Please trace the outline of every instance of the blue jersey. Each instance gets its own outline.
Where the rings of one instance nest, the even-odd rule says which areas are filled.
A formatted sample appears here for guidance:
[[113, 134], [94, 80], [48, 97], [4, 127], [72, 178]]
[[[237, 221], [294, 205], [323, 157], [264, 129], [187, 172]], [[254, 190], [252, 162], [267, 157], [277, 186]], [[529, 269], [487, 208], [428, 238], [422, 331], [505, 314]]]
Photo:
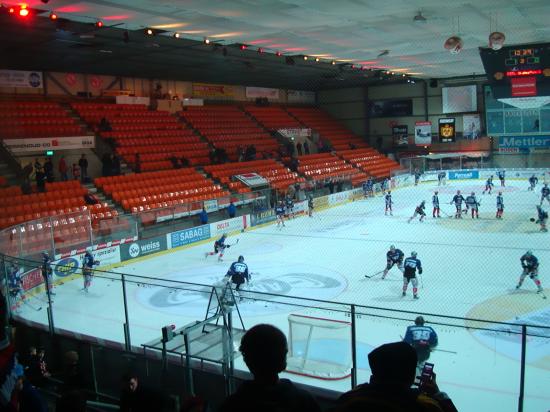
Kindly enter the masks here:
[[499, 209], [503, 209], [504, 208], [503, 197], [502, 195], [498, 195], [496, 199], [497, 208]]
[[247, 265], [243, 262], [238, 262], [238, 261], [232, 263], [227, 273], [227, 276], [240, 275], [241, 275], [247, 280], [249, 280], [249, 274]]
[[94, 259], [91, 253], [87, 252], [84, 256], [83, 261], [83, 268], [91, 269], [94, 265]]
[[458, 195], [458, 194], [454, 196], [451, 203], [453, 203], [457, 206], [459, 206], [461, 205], [463, 201], [465, 201], [464, 197], [462, 195]]
[[399, 249], [394, 249], [396, 250], [391, 250], [387, 252], [387, 259], [388, 261], [396, 263], [402, 261], [404, 256], [404, 253]]
[[438, 195], [433, 195], [432, 200], [433, 206], [439, 208], [439, 200]]
[[505, 171], [503, 170], [504, 171], [499, 171], [498, 174], [499, 179], [501, 179], [501, 180], [505, 178]]
[[222, 237], [215, 241], [215, 246], [218, 247], [225, 247], [225, 243], [226, 237], [225, 235], [222, 235]]
[[550, 194], [550, 188], [546, 186], [544, 186], [541, 190], [542, 197], [548, 197]]
[[529, 178], [529, 182], [533, 185], [537, 184], [538, 182], [538, 178], [534, 175]]
[[17, 267], [12, 267], [10, 270], [8, 280], [9, 285], [9, 289], [20, 289], [22, 286], [22, 282], [19, 268]]
[[538, 219], [539, 221], [543, 221], [548, 218], [548, 213], [541, 208], [539, 206], [538, 211]]
[[479, 204], [475, 196], [474, 195], [470, 195], [468, 196], [467, 196], [465, 201], [466, 205], [467, 205], [472, 208], [477, 208], [477, 207]]
[[438, 345], [438, 337], [436, 333], [431, 326], [415, 325], [408, 327], [404, 338], [404, 342], [408, 343], [413, 346], [417, 346], [428, 345], [431, 349]]
[[420, 260], [416, 258], [411, 256], [411, 257], [406, 258], [404, 264], [404, 276], [408, 276], [413, 277], [416, 275], [417, 268], [420, 274], [422, 273], [422, 269], [421, 262]]
[[288, 209], [292, 209], [294, 207], [294, 203], [292, 199], [290, 198], [286, 198], [285, 202], [287, 210]]
[[487, 178], [486, 185], [487, 186], [494, 186], [493, 183], [493, 179], [491, 176], [488, 180]]
[[538, 260], [535, 256], [531, 254], [531, 255], [524, 254], [520, 259], [523, 268], [525, 268], [531, 270], [537, 269], [539, 264]]
[[275, 207], [275, 212], [277, 216], [283, 216], [285, 213], [285, 209], [284, 205], [279, 205]]
[[386, 194], [385, 198], [385, 202], [387, 206], [390, 206], [393, 202], [392, 203], [392, 198], [391, 194]]

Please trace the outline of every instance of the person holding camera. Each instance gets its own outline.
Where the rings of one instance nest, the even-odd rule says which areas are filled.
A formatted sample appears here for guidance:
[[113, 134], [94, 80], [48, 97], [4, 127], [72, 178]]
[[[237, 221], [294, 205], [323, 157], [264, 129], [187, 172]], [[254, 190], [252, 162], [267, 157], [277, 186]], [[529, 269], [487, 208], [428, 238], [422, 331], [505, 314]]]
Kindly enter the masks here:
[[425, 320], [421, 315], [415, 318], [415, 324], [407, 328], [403, 341], [412, 346], [416, 350], [418, 361], [418, 367], [421, 369], [425, 363], [429, 358], [431, 351], [434, 350], [438, 343], [438, 338], [437, 334], [433, 328], [429, 326], [425, 326]]

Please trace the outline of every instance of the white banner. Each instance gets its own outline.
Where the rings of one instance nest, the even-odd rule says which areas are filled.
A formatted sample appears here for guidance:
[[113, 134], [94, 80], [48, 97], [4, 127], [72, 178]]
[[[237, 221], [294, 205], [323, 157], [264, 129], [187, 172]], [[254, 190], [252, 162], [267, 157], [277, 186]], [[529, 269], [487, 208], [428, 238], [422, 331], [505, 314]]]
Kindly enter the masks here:
[[244, 215], [239, 217], [229, 219], [213, 223], [210, 224], [210, 236], [215, 237], [224, 233], [226, 233], [243, 230], [247, 228], [250, 221], [250, 215]]
[[26, 152], [39, 152], [47, 150], [57, 150], [80, 149], [95, 148], [95, 136], [76, 136], [74, 137], [62, 137], [40, 138], [8, 139], [4, 140], [5, 144], [9, 147], [11, 151], [15, 153]]
[[116, 98], [116, 104], [121, 104], [144, 105], [149, 106], [150, 104], [150, 98], [148, 97], [141, 97], [122, 95], [117, 95]]
[[307, 213], [309, 209], [308, 202], [308, 201], [303, 200], [305, 201], [300, 201], [295, 203], [293, 209], [294, 213], [297, 214], [303, 214]]
[[182, 99], [181, 99], [183, 106], [203, 106], [204, 104], [204, 99], [192, 98], [184, 98]]
[[346, 202], [351, 198], [352, 192], [353, 191], [343, 191], [345, 192], [340, 192], [328, 195], [328, 204], [332, 206], [332, 205], [339, 204]]
[[218, 203], [217, 199], [213, 199], [209, 200], [205, 200], [203, 203], [204, 209], [205, 209], [207, 213], [213, 212], [218, 210]]
[[32, 88], [43, 88], [43, 77], [42, 72], [38, 71], [29, 71], [7, 70], [0, 70], [0, 87]]
[[431, 132], [432, 122], [430, 121], [425, 121], [421, 122], [415, 122], [415, 145], [431, 145], [432, 141], [432, 136]]
[[267, 185], [269, 184], [268, 180], [256, 173], [244, 173], [246, 174], [235, 175], [234, 177], [236, 178], [244, 184], [249, 187], [253, 187]]
[[285, 128], [283, 129], [278, 129], [277, 132], [283, 136], [284, 136], [291, 139], [302, 137], [307, 137], [305, 138], [311, 137], [312, 132], [311, 129], [307, 128]]
[[287, 90], [287, 99], [288, 103], [305, 103], [314, 104], [316, 100], [315, 92], [309, 91], [291, 90]]
[[279, 89], [268, 88], [258, 87], [246, 87], [246, 97], [249, 98], [255, 98], [264, 97], [270, 99], [279, 99]]
[[469, 139], [473, 140], [481, 138], [481, 129], [480, 114], [464, 114], [463, 117], [463, 139]]

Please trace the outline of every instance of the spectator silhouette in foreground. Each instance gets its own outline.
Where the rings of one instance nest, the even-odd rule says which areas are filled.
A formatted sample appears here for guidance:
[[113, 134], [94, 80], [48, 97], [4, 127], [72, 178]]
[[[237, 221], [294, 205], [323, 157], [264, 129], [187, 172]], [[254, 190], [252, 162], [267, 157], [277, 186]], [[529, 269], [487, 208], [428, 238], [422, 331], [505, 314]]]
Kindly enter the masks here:
[[123, 377], [123, 381], [124, 387], [120, 397], [120, 412], [160, 412], [164, 410], [164, 399], [160, 394], [140, 384], [137, 374], [129, 373]]
[[369, 383], [365, 383], [342, 395], [338, 401], [338, 405], [332, 412], [374, 411], [379, 412], [455, 412], [456, 409], [447, 395], [439, 390], [435, 381], [435, 373], [432, 380], [423, 384], [421, 389], [412, 388], [415, 378], [417, 359], [416, 353], [412, 346], [404, 342], [396, 342], [383, 345], [373, 350], [368, 356], [369, 363], [372, 374]]
[[312, 396], [307, 392], [298, 388], [288, 379], [279, 379], [279, 373], [286, 369], [287, 343], [286, 338], [282, 331], [273, 326], [265, 324], [255, 326], [248, 330], [241, 340], [240, 350], [247, 366], [254, 377], [253, 381], [244, 381], [235, 394], [228, 397], [220, 408], [220, 412], [272, 412], [276, 411], [295, 412], [319, 412], [320, 408]]

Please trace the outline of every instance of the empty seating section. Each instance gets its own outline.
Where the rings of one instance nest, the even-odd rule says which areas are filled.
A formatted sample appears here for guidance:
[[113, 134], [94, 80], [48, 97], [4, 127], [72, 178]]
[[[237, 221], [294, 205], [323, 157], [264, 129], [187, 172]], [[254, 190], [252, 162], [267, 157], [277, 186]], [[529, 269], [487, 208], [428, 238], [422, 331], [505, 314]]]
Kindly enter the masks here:
[[246, 106], [245, 109], [248, 113], [255, 117], [263, 126], [270, 130], [275, 130], [285, 128], [302, 128], [303, 125], [282, 108], [275, 106], [270, 107], [252, 106]]
[[[139, 154], [141, 171], [172, 169], [174, 164], [169, 159], [174, 157], [187, 159], [190, 165], [208, 163], [208, 146], [191, 129], [187, 128], [174, 116], [167, 112], [157, 111], [151, 111], [144, 105], [107, 104], [87, 103], [73, 103], [72, 106], [86, 122], [99, 131], [102, 138], [111, 139], [116, 147], [115, 151], [128, 163], [135, 166], [136, 160], [136, 154]], [[104, 117], [111, 127], [111, 131], [103, 131], [99, 130], [100, 122]]]
[[302, 156], [299, 157], [299, 161], [298, 172], [307, 178], [313, 180], [323, 180], [329, 178], [337, 178], [350, 179], [353, 185], [355, 186], [363, 182], [368, 178], [367, 174], [341, 159], [329, 153], [321, 153]]
[[81, 136], [86, 134], [76, 119], [70, 116], [69, 112], [57, 103], [53, 102], [0, 102], [0, 138], [10, 139], [19, 138]]
[[344, 126], [334, 119], [328, 114], [322, 110], [317, 108], [290, 107], [286, 109], [307, 127], [319, 133], [321, 139], [328, 141], [334, 150], [344, 150], [352, 148], [367, 148], [368, 144], [360, 137], [355, 135]]
[[121, 204], [125, 211], [136, 213], [157, 209], [185, 205], [191, 202], [200, 202], [206, 200], [229, 196], [229, 192], [192, 168], [150, 172], [137, 174], [96, 178], [94, 182], [97, 187], [113, 198], [116, 202]]
[[278, 148], [278, 142], [266, 132], [236, 106], [190, 106], [179, 114], [183, 118], [199, 131], [199, 133], [218, 148], [222, 148], [226, 150], [229, 161], [237, 161], [237, 149], [240, 145], [244, 151], [245, 146], [253, 144], [255, 145], [257, 152], [276, 152]]
[[272, 159], [259, 160], [244, 162], [205, 166], [204, 168], [207, 173], [224, 184], [227, 184], [232, 191], [239, 193], [249, 192], [251, 190], [239, 181], [232, 181], [232, 176], [244, 173], [257, 173], [269, 181], [271, 187], [283, 191], [287, 189], [290, 184], [306, 181], [303, 178], [292, 172], [286, 167], [280, 163]]
[[401, 166], [396, 161], [392, 160], [381, 154], [374, 149], [370, 148], [366, 149], [344, 150], [337, 152], [338, 155], [356, 167], [361, 169], [376, 178], [381, 178], [390, 177], [391, 171], [399, 168]]

